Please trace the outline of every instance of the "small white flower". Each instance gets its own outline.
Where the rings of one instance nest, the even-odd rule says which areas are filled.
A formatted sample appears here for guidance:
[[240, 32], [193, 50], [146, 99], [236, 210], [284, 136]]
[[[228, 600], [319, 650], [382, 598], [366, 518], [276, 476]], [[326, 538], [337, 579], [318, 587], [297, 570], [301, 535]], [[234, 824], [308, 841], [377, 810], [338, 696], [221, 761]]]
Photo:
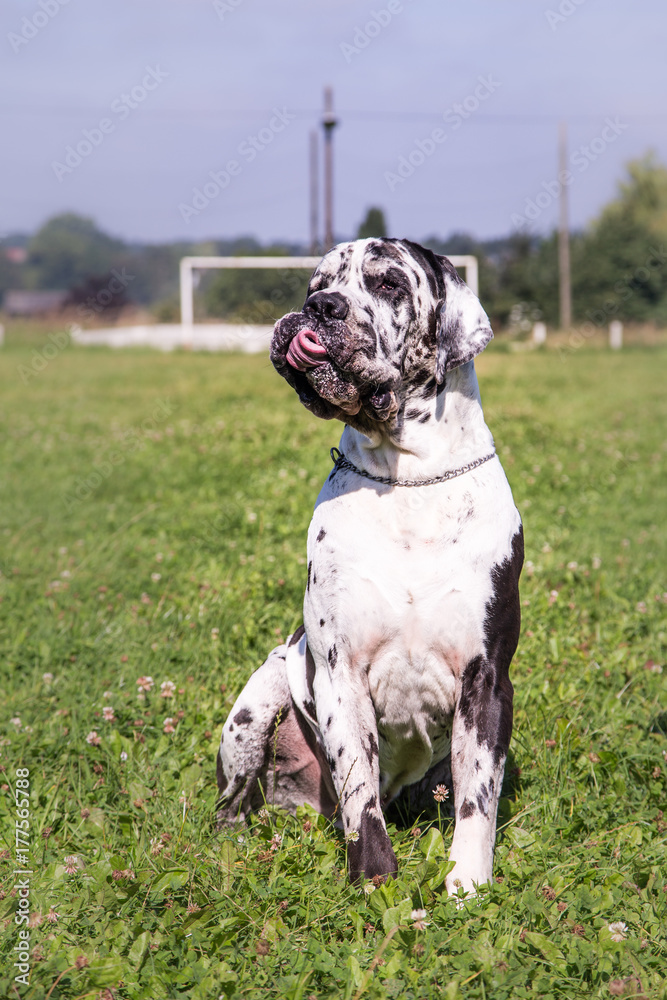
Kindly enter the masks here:
[[592, 559], [592, 568], [595, 570], [599, 570], [602, 564], [602, 561], [600, 557], [595, 554]]
[[615, 942], [622, 942], [626, 937], [628, 929], [626, 923], [619, 921], [608, 925], [608, 929], [611, 934], [611, 940]]
[[113, 706], [104, 706], [102, 710], [104, 720], [110, 722], [115, 721], [115, 714]]
[[107, 699], [113, 696], [113, 692], [109, 691], [105, 691], [104, 693], [103, 691], [103, 698]]
[[368, 895], [372, 894], [375, 890], [375, 885], [371, 882], [366, 882], [363, 888], [365, 894]]
[[128, 755], [126, 751], [121, 751], [120, 755], [120, 759], [123, 763], [127, 761], [128, 757]]
[[211, 629], [211, 638], [215, 641], [219, 639], [219, 628], [215, 627]]
[[448, 799], [449, 795], [449, 790], [445, 785], [439, 784], [433, 791], [433, 796], [434, 800], [438, 803], [444, 802]]
[[257, 519], [257, 515], [256, 513], [252, 511], [248, 511], [247, 514], [247, 520], [252, 523], [256, 521]]
[[150, 676], [142, 676], [137, 679], [136, 683], [140, 691], [149, 691], [153, 688], [154, 684], [153, 678]]
[[86, 737], [86, 742], [90, 745], [99, 746], [101, 742], [101, 739], [96, 731], [92, 730]]
[[413, 927], [418, 930], [424, 930], [429, 921], [426, 919], [428, 915], [426, 910], [422, 909], [416, 909], [411, 912], [411, 919], [413, 923]]
[[161, 578], [161, 574], [156, 572], [151, 573], [151, 580], [154, 582], [159, 582]]
[[161, 698], [172, 698], [175, 690], [176, 690], [176, 686], [174, 682], [168, 680], [161, 683]]
[[576, 571], [578, 568], [578, 563], [575, 561], [570, 561], [572, 562], [568, 562], [567, 567], [568, 570]]
[[359, 831], [354, 830], [346, 835], [345, 839], [346, 843], [353, 843], [359, 841]]
[[169, 734], [175, 732], [174, 722], [174, 718], [170, 717], [166, 717], [164, 721], [163, 728], [163, 733]]
[[44, 673], [42, 678], [44, 683], [48, 685], [50, 685], [53, 681], [54, 677], [53, 673], [49, 672], [45, 672], [47, 673]]
[[542, 552], [546, 554], [551, 552], [552, 550], [551, 545], [550, 547], [549, 543], [545, 543], [542, 547]]
[[14, 717], [10, 719], [10, 723], [16, 727], [18, 729], [20, 729], [22, 724], [21, 719], [18, 717]]

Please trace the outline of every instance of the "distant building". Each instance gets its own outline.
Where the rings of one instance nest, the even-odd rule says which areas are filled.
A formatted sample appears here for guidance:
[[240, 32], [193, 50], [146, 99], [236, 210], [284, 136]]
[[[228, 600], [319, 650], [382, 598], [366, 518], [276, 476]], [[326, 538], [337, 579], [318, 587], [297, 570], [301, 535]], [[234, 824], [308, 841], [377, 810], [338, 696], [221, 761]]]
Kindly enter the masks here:
[[28, 255], [27, 248], [22, 246], [12, 246], [5, 248], [4, 252], [6, 259], [15, 264], [21, 265], [26, 262]]
[[68, 294], [66, 290], [48, 290], [38, 291], [16, 290], [9, 290], [4, 294], [3, 305], [4, 311], [12, 316], [34, 316], [57, 311], [63, 306]]

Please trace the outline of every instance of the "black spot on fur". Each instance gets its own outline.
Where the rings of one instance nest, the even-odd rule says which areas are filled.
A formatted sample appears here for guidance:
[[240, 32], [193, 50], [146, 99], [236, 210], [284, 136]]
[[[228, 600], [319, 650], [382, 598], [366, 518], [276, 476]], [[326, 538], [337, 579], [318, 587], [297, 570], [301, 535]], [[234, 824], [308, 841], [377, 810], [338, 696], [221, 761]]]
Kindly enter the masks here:
[[430, 413], [426, 412], [420, 417], [418, 421], [420, 424], [424, 424], [430, 420]]
[[342, 746], [340, 747], [339, 748], [337, 754], [339, 758], [342, 756], [344, 749], [344, 747]]
[[290, 647], [298, 644], [301, 639], [305, 633], [305, 627], [302, 625], [296, 629], [291, 638], [289, 644]]
[[434, 377], [428, 379], [421, 390], [420, 397], [424, 399], [429, 399], [432, 397], [437, 385], [436, 379]]
[[238, 733], [235, 738], [236, 743], [244, 741], [243, 740], [243, 735], [242, 733]]
[[318, 542], [322, 541], [325, 536], [326, 536], [326, 532], [324, 528], [321, 528], [317, 536], [317, 540]]
[[322, 618], [319, 623], [320, 627], [324, 627], [325, 623], [325, 620]]
[[358, 840], [348, 843], [348, 859], [349, 875], [352, 882], [357, 882], [363, 879], [371, 879], [376, 876], [396, 875], [398, 870], [397, 860], [385, 827], [381, 819], [371, 811], [370, 800], [363, 808], [358, 833]]
[[335, 642], [330, 648], [328, 652], [328, 661], [330, 665], [332, 670], [335, 669], [337, 661], [337, 652]]
[[307, 646], [306, 653], [306, 679], [307, 689], [311, 698], [314, 699], [314, 691], [315, 663], [309, 648]]
[[475, 813], [475, 804], [465, 799], [459, 811], [459, 819], [465, 819], [469, 818]]
[[333, 716], [331, 715], [330, 715], [327, 720], [326, 726], [327, 730], [331, 725], [333, 720]]
[[307, 577], [307, 591], [311, 590], [310, 589], [311, 579], [312, 564], [312, 560], [308, 562]]
[[369, 763], [372, 767], [373, 763], [373, 760], [379, 756], [379, 749], [377, 741], [373, 732], [369, 732], [368, 737], [368, 747], [366, 751]]
[[250, 725], [253, 721], [253, 717], [250, 711], [244, 708], [239, 711], [234, 717], [234, 722], [238, 725]]
[[234, 728], [233, 724], [231, 722], [229, 726], [229, 731], [230, 733], [233, 732]]
[[314, 721], [317, 721], [317, 717], [316, 708], [314, 701], [310, 700], [304, 702], [303, 707], [304, 712], [311, 717]]
[[216, 766], [216, 774], [219, 793], [222, 797], [226, 789], [227, 785], [227, 780], [224, 771], [220, 751], [218, 751]]
[[512, 731], [513, 713], [513, 689], [509, 676], [509, 667], [517, 645], [520, 628], [520, 606], [518, 582], [523, 560], [523, 533], [521, 528], [513, 538], [511, 556], [495, 566], [491, 572], [492, 596], [487, 603], [484, 626], [486, 656], [478, 656], [469, 662], [464, 671], [458, 708], [467, 730], [475, 729], [478, 743], [486, 745], [492, 753], [496, 767], [506, 755]]

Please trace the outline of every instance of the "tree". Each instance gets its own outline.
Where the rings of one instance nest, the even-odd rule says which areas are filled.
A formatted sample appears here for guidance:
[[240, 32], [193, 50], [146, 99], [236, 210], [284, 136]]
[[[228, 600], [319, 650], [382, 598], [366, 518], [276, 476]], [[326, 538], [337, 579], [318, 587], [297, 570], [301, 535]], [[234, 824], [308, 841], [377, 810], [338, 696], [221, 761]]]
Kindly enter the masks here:
[[357, 238], [362, 239], [374, 237], [379, 238], [385, 238], [387, 235], [387, 228], [383, 210], [377, 207], [372, 207], [368, 209], [365, 217], [358, 229]]
[[573, 283], [575, 310], [578, 317], [591, 319], [599, 325], [607, 324], [610, 319], [617, 318], [639, 321], [667, 322], [667, 257], [664, 246], [667, 236], [667, 170], [651, 154], [628, 165], [628, 178], [619, 185], [619, 196], [605, 207], [586, 233], [573, 256]]
[[[272, 324], [285, 313], [300, 309], [305, 299], [310, 275], [307, 271], [298, 269], [244, 269], [224, 269], [203, 283], [202, 291], [206, 310], [209, 316], [224, 317], [235, 321], [260, 324]], [[242, 246], [230, 255], [257, 256], [289, 256], [289, 248], [282, 246], [272, 246], [262, 250], [256, 246], [250, 253]]]
[[48, 220], [28, 243], [28, 279], [32, 287], [44, 289], [69, 289], [94, 274], [104, 274], [120, 264], [125, 244], [100, 231], [92, 219], [68, 212]]

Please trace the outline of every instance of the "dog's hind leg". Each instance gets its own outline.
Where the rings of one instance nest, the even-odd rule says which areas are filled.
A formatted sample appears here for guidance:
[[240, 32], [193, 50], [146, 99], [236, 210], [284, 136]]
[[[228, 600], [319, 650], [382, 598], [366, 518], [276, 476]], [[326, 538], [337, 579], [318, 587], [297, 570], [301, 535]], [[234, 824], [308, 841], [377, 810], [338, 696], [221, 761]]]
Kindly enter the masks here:
[[306, 803], [328, 817], [334, 812], [335, 800], [327, 765], [317, 739], [292, 700], [285, 667], [286, 645], [275, 648], [265, 662], [251, 677], [237, 699], [223, 728], [217, 762], [217, 777], [220, 796], [220, 806], [217, 816], [219, 826], [245, 820], [250, 812], [265, 804], [281, 806], [293, 812], [298, 805]]

